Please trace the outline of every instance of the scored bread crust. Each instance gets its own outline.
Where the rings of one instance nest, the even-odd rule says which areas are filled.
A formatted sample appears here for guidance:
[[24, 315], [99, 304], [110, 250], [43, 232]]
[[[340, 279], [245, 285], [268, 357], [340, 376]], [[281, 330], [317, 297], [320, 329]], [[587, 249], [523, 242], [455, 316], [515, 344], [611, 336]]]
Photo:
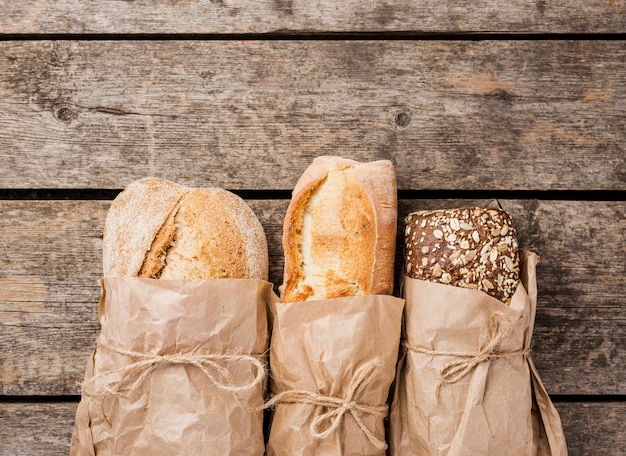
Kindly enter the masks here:
[[328, 299], [345, 296], [380, 294], [391, 294], [393, 290], [394, 258], [395, 254], [397, 211], [397, 186], [393, 164], [387, 160], [364, 163], [339, 157], [323, 156], [315, 159], [302, 175], [294, 188], [293, 196], [286, 214], [283, 230], [283, 246], [285, 254], [284, 282], [280, 289], [282, 302], [303, 301], [313, 299]]
[[146, 178], [131, 183], [113, 200], [106, 217], [103, 236], [103, 268], [104, 276], [117, 276], [132, 277], [137, 275], [143, 263], [146, 253], [150, 251], [153, 240], [177, 203], [187, 190], [182, 186], [166, 180], [153, 178]]
[[249, 206], [239, 197], [225, 190], [214, 188], [191, 189], [160, 178], [147, 178], [131, 183], [113, 202], [106, 217], [103, 241], [103, 262], [104, 276], [144, 277], [170, 279], [245, 278], [268, 280], [268, 262], [267, 243], [262, 226]]

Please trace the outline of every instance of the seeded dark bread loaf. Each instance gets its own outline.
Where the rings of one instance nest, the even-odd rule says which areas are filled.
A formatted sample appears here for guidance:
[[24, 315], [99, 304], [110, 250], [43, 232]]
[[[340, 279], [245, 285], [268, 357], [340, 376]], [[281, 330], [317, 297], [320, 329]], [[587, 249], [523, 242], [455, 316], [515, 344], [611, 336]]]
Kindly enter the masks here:
[[391, 162], [386, 160], [364, 163], [338, 157], [325, 156], [316, 158], [298, 181], [285, 217], [283, 232], [283, 246], [285, 254], [285, 269], [284, 284], [280, 287], [282, 302], [290, 302], [378, 294], [391, 294], [393, 290], [393, 281], [397, 215], [397, 195], [395, 171]]
[[405, 261], [405, 274], [409, 277], [462, 287], [481, 290], [508, 305], [519, 284], [519, 249], [515, 231], [510, 218], [506, 212], [496, 209], [475, 207], [458, 209], [414, 212], [408, 215], [406, 219], [404, 257]]
[[267, 243], [262, 226], [249, 206], [238, 196], [219, 188], [188, 188], [163, 179], [148, 178], [131, 183], [112, 203], [105, 222], [103, 242], [103, 260], [104, 276], [116, 276], [170, 279], [249, 278], [268, 280], [268, 262]]

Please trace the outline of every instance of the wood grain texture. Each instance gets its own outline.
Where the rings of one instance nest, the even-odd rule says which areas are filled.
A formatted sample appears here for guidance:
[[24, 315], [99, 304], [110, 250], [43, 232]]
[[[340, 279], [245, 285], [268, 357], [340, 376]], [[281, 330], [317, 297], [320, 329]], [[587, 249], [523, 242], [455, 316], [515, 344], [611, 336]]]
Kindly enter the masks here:
[[[88, 356], [93, 348], [98, 331], [97, 308], [99, 289], [97, 281], [101, 274], [101, 233], [109, 201], [0, 201], [0, 347], [0, 395], [54, 395], [77, 394]], [[533, 348], [533, 357], [550, 394], [626, 394], [624, 381], [626, 361], [623, 344], [626, 327], [626, 308], [623, 288], [626, 221], [624, 217], [626, 202], [543, 201], [506, 200], [499, 202], [512, 216], [523, 247], [537, 252], [542, 258], [539, 268], [539, 300]], [[270, 252], [270, 280], [276, 285], [281, 284], [283, 262], [281, 245], [282, 221], [288, 204], [288, 200], [257, 200], [249, 202], [266, 230]], [[400, 204], [400, 220], [411, 210], [467, 206], [482, 204], [495, 205], [497, 201], [481, 200], [402, 200]], [[586, 222], [595, 218], [603, 221], [597, 228]]]
[[555, 405], [560, 415], [568, 445], [569, 456], [613, 456], [626, 454], [626, 422], [624, 418], [626, 414], [626, 402], [583, 403], [556, 403]]
[[0, 33], [11, 34], [70, 33], [207, 33], [211, 34], [270, 33], [387, 32], [487, 33], [498, 32], [548, 33], [623, 32], [626, 27], [626, 3], [622, 0], [573, 0], [566, 2], [504, 0], [462, 0], [449, 4], [434, 0], [411, 2], [400, 0], [377, 0], [365, 2], [354, 0], [343, 0], [340, 7], [333, 1], [264, 0], [251, 2], [243, 0], [190, 0], [153, 3], [149, 0], [103, 0], [87, 2], [72, 0], [41, 0], [27, 4], [2, 0], [0, 6], [4, 13], [0, 18]]
[[623, 64], [626, 41], [150, 41], [4, 42], [0, 44], [0, 188], [86, 188], [119, 189], [141, 176], [156, 175], [190, 186], [217, 186], [232, 189], [289, 189], [315, 156], [323, 154], [342, 155], [356, 159], [389, 158], [396, 164], [400, 189], [513, 190], [626, 190], [626, 68]]
[[0, 454], [9, 456], [45, 456], [68, 455], [76, 410], [77, 403], [68, 402], [38, 403], [16, 402], [14, 403], [0, 403], [0, 444]]
[[[0, 403], [0, 444], [0, 454], [15, 456], [64, 456], [68, 454], [77, 403], [66, 402], [50, 403], [18, 403]], [[561, 417], [568, 446], [569, 456], [612, 456], [626, 454], [626, 425], [623, 418], [626, 414], [626, 402], [613, 402], [595, 403], [591, 402], [575, 403], [557, 403], [555, 405]]]

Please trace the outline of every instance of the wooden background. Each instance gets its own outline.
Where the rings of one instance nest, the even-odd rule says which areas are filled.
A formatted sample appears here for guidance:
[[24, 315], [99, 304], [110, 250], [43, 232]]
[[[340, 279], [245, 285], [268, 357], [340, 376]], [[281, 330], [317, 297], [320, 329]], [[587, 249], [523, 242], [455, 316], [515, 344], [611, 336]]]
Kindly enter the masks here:
[[103, 221], [111, 200], [132, 180], [155, 175], [189, 186], [219, 186], [236, 192], [248, 201], [264, 225], [270, 246], [271, 280], [278, 285], [282, 279], [281, 229], [292, 186], [314, 157], [323, 154], [341, 155], [364, 161], [386, 158], [396, 163], [401, 217], [413, 210], [478, 204], [499, 205], [511, 213], [523, 247], [539, 253], [539, 300], [532, 356], [562, 419], [571, 455], [626, 455], [626, 302], [623, 283], [626, 273], [626, 203], [626, 0], [519, 1], [487, 0], [447, 2], [439, 0], [308, 1], [180, 0], [39, 0], [35, 2], [0, 1], [0, 455], [67, 455], [83, 370], [96, 338]]

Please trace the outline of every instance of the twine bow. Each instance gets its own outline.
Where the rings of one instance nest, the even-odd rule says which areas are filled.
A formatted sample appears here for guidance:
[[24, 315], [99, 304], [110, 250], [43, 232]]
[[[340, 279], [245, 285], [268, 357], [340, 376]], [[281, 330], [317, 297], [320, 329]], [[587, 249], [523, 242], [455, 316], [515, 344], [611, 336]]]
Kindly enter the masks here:
[[512, 329], [512, 324], [509, 318], [501, 312], [495, 312], [490, 315], [488, 323], [489, 338], [486, 344], [476, 353], [471, 354], [445, 351], [435, 351], [412, 345], [405, 342], [406, 349], [418, 353], [443, 356], [451, 356], [456, 358], [443, 366], [440, 372], [440, 377], [436, 392], [437, 396], [442, 385], [445, 384], [455, 383], [464, 377], [478, 365], [490, 359], [521, 355], [526, 356], [531, 352], [528, 347], [517, 350], [509, 351], [498, 351], [498, 348], [502, 341], [509, 337]]
[[369, 430], [360, 418], [359, 413], [366, 413], [381, 418], [385, 417], [388, 410], [387, 406], [374, 406], [360, 403], [356, 399], [364, 389], [373, 379], [381, 369], [383, 363], [378, 360], [372, 360], [360, 366], [356, 371], [347, 388], [345, 398], [340, 398], [323, 395], [304, 390], [288, 390], [277, 394], [267, 402], [264, 407], [268, 408], [280, 403], [303, 403], [327, 408], [326, 412], [320, 414], [311, 422], [310, 431], [313, 437], [323, 439], [329, 437], [340, 425], [346, 413], [350, 414], [358, 426], [375, 448], [383, 452], [387, 447], [386, 443]]
[[[113, 346], [99, 343], [98, 347], [136, 359], [136, 361], [118, 369], [99, 374], [87, 380], [82, 384], [84, 393], [88, 396], [94, 396], [106, 394], [128, 399], [131, 392], [139, 388], [152, 372], [165, 365], [183, 365], [197, 367], [219, 389], [235, 393], [249, 391], [261, 383], [265, 376], [265, 366], [260, 360], [260, 355], [214, 354], [179, 353], [168, 355], [149, 354], [123, 350]], [[239, 385], [233, 384], [228, 368], [222, 364], [235, 362], [246, 362], [256, 368], [256, 375], [253, 380]], [[104, 383], [94, 393], [93, 388], [97, 388], [101, 380], [121, 373], [121, 379]], [[210, 370], [216, 371], [221, 378], [216, 377]]]

